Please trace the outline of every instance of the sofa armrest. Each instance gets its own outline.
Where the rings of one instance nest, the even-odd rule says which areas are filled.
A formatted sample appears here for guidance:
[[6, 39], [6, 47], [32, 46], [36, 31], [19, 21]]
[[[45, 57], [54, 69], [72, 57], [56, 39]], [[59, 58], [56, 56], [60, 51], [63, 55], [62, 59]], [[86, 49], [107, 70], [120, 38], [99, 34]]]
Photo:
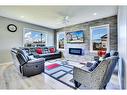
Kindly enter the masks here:
[[74, 67], [73, 70], [75, 75], [78, 75], [75, 73], [83, 73], [84, 75], [87, 74], [91, 74], [91, 71], [88, 70], [88, 67], [81, 67], [83, 68]]
[[90, 71], [80, 68], [74, 67], [73, 72], [73, 79], [82, 84], [85, 84], [87, 87], [90, 83], [91, 80], [92, 82], [92, 73]]
[[82, 70], [87, 73], [93, 73], [90, 71], [89, 70], [90, 67], [82, 66], [84, 67], [80, 68]]
[[62, 56], [62, 52], [61, 51], [57, 51], [60, 55], [61, 56]]
[[38, 53], [34, 52], [32, 52], [32, 55], [38, 55]]
[[45, 59], [43, 58], [40, 58], [36, 59], [28, 61], [28, 64], [32, 64], [41, 62], [44, 63], [45, 61]]

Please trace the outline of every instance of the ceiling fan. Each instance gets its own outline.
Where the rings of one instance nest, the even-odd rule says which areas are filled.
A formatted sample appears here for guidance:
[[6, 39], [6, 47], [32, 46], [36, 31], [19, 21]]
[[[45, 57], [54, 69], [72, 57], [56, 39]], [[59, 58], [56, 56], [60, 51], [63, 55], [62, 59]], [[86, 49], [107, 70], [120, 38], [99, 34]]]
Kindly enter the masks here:
[[70, 21], [70, 17], [68, 16], [64, 16], [63, 18], [63, 22], [62, 20], [63, 24], [68, 24]]

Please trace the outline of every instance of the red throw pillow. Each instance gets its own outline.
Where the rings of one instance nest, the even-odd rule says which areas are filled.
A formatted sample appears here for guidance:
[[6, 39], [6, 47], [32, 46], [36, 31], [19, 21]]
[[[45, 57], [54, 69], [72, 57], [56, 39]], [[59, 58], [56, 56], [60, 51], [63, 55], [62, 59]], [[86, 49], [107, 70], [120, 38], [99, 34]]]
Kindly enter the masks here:
[[98, 52], [98, 56], [102, 57], [103, 56], [107, 53], [106, 52], [105, 50], [99, 50]]
[[50, 49], [50, 53], [55, 53], [55, 48], [50, 48], [49, 51]]
[[37, 48], [36, 51], [36, 53], [40, 54], [44, 53], [43, 52], [42, 48]]

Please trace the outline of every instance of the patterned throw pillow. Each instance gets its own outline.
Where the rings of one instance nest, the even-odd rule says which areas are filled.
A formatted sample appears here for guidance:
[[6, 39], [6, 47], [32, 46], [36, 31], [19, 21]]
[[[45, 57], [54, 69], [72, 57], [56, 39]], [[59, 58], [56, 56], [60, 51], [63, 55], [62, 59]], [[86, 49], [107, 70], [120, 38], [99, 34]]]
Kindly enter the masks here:
[[113, 56], [118, 56], [118, 52], [114, 52]]
[[110, 53], [106, 53], [104, 57], [105, 58], [110, 57]]
[[50, 53], [49, 49], [46, 47], [45, 49], [44, 47], [45, 54]]
[[94, 63], [91, 67], [90, 65], [89, 71], [93, 71], [99, 64], [101, 62], [98, 62]]
[[111, 50], [110, 52], [110, 56], [114, 56], [113, 55], [115, 52], [115, 50]]

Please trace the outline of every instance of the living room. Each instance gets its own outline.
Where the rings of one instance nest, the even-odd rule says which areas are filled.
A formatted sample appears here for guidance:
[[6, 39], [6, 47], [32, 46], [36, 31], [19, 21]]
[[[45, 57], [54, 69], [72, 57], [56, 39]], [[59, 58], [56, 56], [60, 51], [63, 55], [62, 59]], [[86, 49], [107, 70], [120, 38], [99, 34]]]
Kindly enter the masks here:
[[126, 29], [126, 23], [124, 19], [127, 19], [126, 15], [127, 7], [125, 6], [0, 6], [0, 22], [1, 20], [0, 29], [0, 41], [1, 45], [0, 50], [0, 68], [1, 80], [0, 89], [85, 89], [107, 89], [105, 90], [111, 89], [115, 90], [126, 89], [126, 70], [127, 64], [126, 57], [126, 49], [127, 45], [126, 38], [127, 40]]

